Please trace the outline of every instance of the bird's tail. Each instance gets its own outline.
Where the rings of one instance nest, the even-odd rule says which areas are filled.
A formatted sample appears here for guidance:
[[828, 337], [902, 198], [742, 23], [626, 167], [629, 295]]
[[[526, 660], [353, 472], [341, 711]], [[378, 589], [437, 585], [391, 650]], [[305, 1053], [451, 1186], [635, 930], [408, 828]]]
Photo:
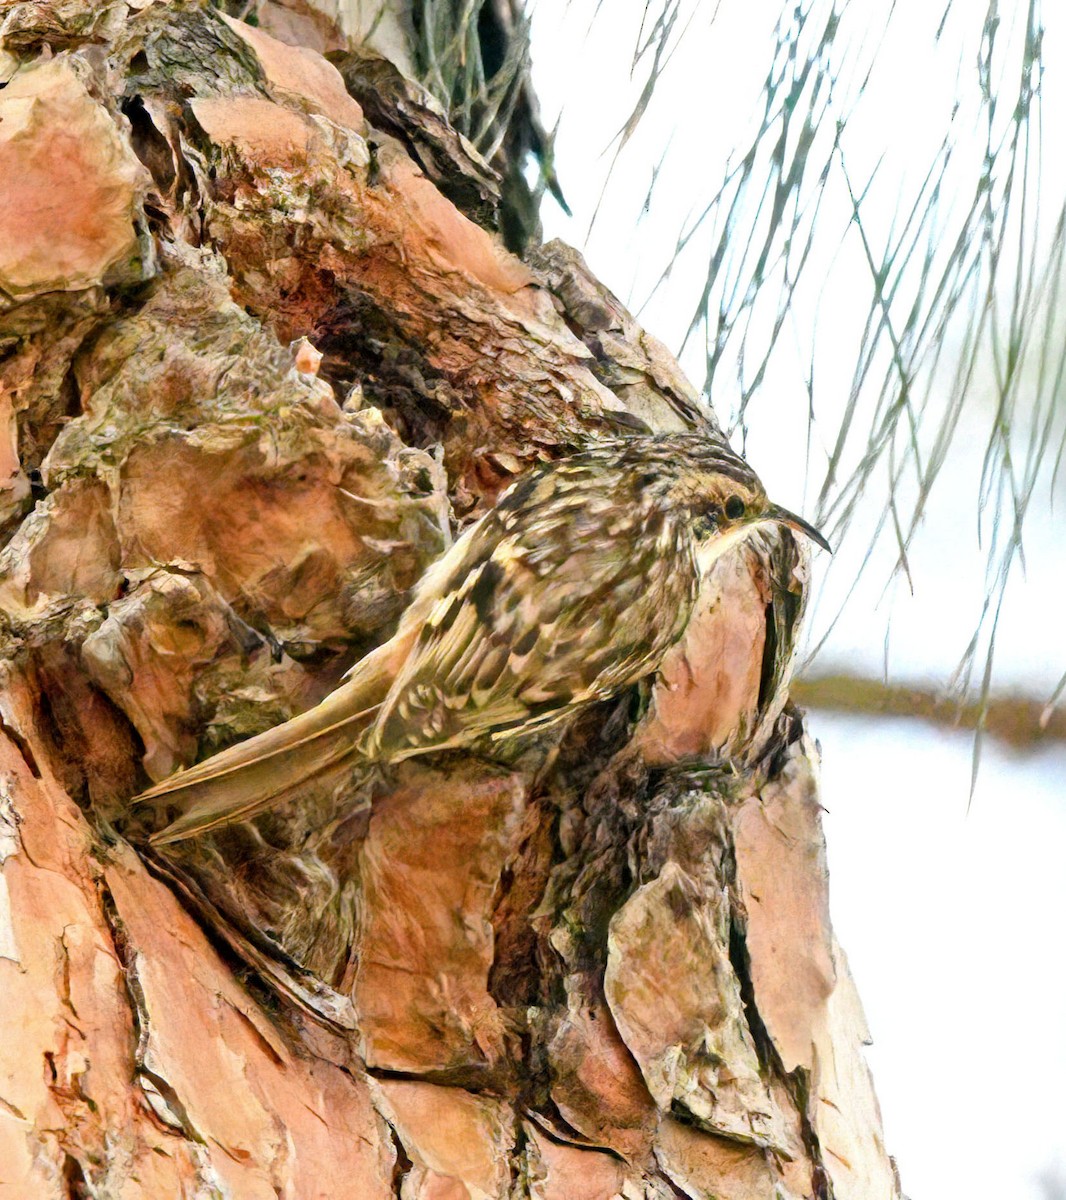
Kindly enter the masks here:
[[245, 820], [277, 803], [298, 786], [323, 780], [361, 757], [360, 740], [388, 688], [393, 663], [380, 650], [362, 661], [352, 677], [310, 710], [282, 724], [234, 746], [189, 769], [174, 774], [134, 798], [134, 803], [174, 799], [182, 809], [180, 816], [149, 839], [153, 845], [165, 845], [235, 821]]

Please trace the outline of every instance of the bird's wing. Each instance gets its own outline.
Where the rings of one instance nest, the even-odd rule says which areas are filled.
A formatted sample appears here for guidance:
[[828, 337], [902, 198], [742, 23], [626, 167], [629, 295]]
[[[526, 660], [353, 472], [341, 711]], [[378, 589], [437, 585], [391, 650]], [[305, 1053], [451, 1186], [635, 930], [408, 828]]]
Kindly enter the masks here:
[[[609, 491], [591, 494], [587, 486], [574, 493], [572, 504], [555, 494], [539, 513], [528, 499], [520, 521], [509, 522], [505, 506], [488, 515], [469, 544], [464, 560], [432, 605], [411, 652], [392, 685], [367, 738], [368, 752], [377, 759], [394, 761], [431, 750], [466, 746], [489, 734], [496, 740], [540, 729], [568, 716], [576, 706], [609, 696], [655, 669], [669, 645], [679, 636], [694, 602], [697, 580], [686, 531], [660, 513], [650, 518]], [[633, 527], [649, 520], [659, 520], [661, 528]]]

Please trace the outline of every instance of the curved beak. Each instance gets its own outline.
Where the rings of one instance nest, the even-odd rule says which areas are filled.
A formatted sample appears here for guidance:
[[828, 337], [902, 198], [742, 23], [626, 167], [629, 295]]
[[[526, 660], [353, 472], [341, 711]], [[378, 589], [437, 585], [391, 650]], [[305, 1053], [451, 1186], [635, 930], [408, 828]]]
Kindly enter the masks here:
[[832, 555], [832, 548], [826, 539], [816, 528], [800, 517], [787, 510], [775, 505], [771, 505], [766, 512], [764, 518], [785, 525], [809, 538]]

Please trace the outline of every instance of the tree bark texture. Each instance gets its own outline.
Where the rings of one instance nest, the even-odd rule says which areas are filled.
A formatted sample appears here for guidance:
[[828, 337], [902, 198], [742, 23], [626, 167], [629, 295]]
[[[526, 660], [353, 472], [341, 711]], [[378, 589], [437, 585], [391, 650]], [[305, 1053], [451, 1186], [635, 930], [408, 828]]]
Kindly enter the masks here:
[[[3, 694], [0, 704], [0, 1197], [471, 1198], [886, 1198], [898, 1194], [861, 1048], [868, 1035], [844, 958], [831, 933], [813, 745], [785, 694], [807, 563], [788, 534], [769, 536], [721, 559], [685, 638], [646, 689], [585, 712], [557, 743], [514, 764], [445, 754], [337, 783], [250, 822], [153, 854], [143, 840], [167, 815], [127, 803], [150, 781], [312, 705], [393, 628], [413, 584], [455, 533], [527, 466], [628, 427], [716, 429], [674, 361], [561, 244], [513, 258], [497, 237], [495, 176], [416, 85], [296, 4], [275, 7], [274, 35], [201, 3], [54, 3], [0, 5], [0, 495]], [[283, 41], [316, 30], [316, 50]]]

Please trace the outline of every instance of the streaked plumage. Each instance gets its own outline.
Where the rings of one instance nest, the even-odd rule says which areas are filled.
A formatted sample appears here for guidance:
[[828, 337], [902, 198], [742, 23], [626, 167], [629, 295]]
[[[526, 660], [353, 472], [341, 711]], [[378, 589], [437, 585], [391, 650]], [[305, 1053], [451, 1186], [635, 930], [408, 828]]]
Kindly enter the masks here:
[[470, 527], [421, 580], [393, 638], [354, 667], [345, 683], [313, 710], [148, 789], [143, 800], [183, 792], [190, 805], [179, 819], [152, 839], [160, 844], [258, 812], [304, 781], [361, 760], [388, 763], [444, 748], [491, 748], [557, 724], [590, 702], [607, 698], [653, 672], [684, 630], [706, 571], [716, 558], [759, 525], [780, 521], [826, 543], [800, 519], [770, 505], [760, 481], [738, 455], [701, 435], [670, 435], [601, 445], [530, 472], [501, 496], [495, 508]]

